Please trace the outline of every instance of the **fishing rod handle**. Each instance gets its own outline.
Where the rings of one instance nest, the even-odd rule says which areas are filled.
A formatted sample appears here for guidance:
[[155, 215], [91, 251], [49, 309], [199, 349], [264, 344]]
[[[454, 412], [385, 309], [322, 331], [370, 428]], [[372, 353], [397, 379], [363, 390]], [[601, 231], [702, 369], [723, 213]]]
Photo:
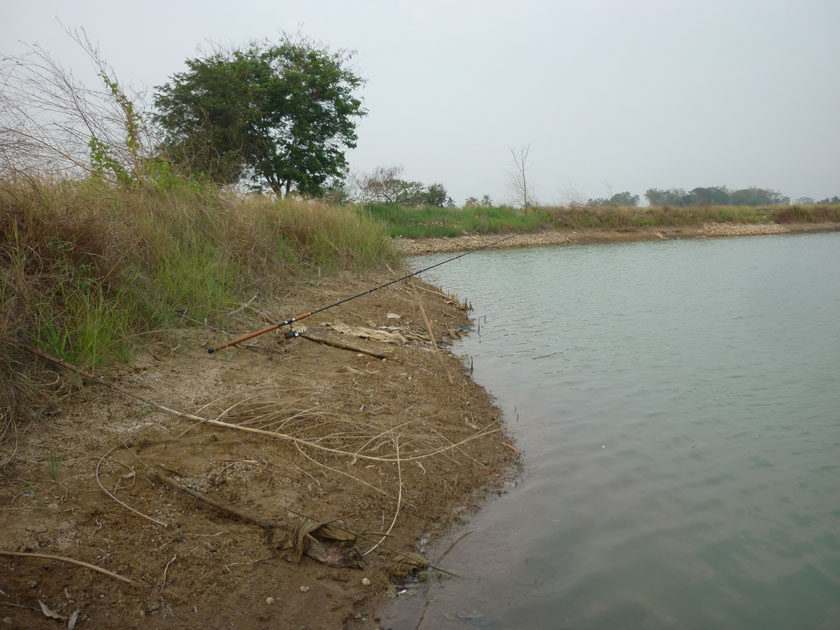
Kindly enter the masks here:
[[260, 330], [243, 336], [214, 348], [208, 348], [208, 353], [212, 354], [220, 350], [243, 342], [255, 337], [293, 323], [307, 317], [313, 313], [309, 312], [289, 319], [279, 323], [272, 325]]

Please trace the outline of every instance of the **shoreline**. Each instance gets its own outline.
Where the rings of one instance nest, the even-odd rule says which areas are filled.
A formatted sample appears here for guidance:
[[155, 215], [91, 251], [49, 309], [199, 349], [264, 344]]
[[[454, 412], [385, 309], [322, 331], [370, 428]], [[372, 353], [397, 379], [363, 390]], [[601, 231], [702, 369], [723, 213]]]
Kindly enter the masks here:
[[[0, 493], [0, 531], [7, 551], [51, 554], [87, 561], [143, 583], [130, 588], [88, 571], [57, 562], [0, 556], [0, 569], [8, 577], [2, 586], [18, 627], [48, 628], [55, 625], [40, 612], [39, 601], [66, 618], [81, 609], [80, 623], [107, 629], [143, 626], [162, 628], [235, 626], [247, 630], [271, 626], [373, 629], [398, 586], [414, 579], [398, 561], [399, 553], [420, 551], [482, 507], [488, 496], [514, 484], [522, 465], [498, 408], [457, 356], [436, 348], [428, 338], [427, 317], [438, 344], [458, 337], [470, 324], [465, 306], [431, 285], [400, 283], [314, 321], [305, 338], [288, 341], [276, 333], [210, 358], [203, 349], [219, 341], [220, 330], [183, 329], [150, 344], [131, 364], [115, 369], [111, 383], [184, 412], [253, 424], [266, 410], [281, 409], [283, 422], [309, 417], [316, 428], [299, 436], [310, 444], [335, 439], [337, 428], [318, 430], [343, 417], [380, 442], [366, 461], [326, 452], [300, 442], [280, 441], [178, 419], [103, 388], [88, 386], [73, 392], [66, 407], [21, 427], [16, 458], [4, 469]], [[711, 224], [688, 228], [564, 231], [522, 235], [500, 245], [515, 247], [837, 231], [840, 224], [749, 225]], [[285, 512], [285, 507], [359, 531], [377, 532], [385, 542], [364, 559], [365, 568], [335, 567], [307, 555], [295, 562], [286, 547], [297, 522]], [[241, 307], [225, 328], [242, 333], [393, 278], [390, 274], [347, 274], [300, 286], [276, 302]], [[147, 475], [135, 455], [203, 494], [279, 525], [269, 536], [262, 528], [196, 501]], [[499, 239], [497, 234], [395, 242], [406, 255], [471, 250]], [[379, 331], [381, 339], [351, 338], [352, 346], [388, 354], [387, 360], [321, 342], [320, 338], [343, 337], [342, 326]], [[153, 525], [113, 502], [97, 487], [99, 478], [128, 505], [168, 525]], [[403, 463], [413, 441], [442, 454]], [[363, 553], [378, 539], [357, 542]], [[468, 438], [460, 452], [447, 447]]]
[[[0, 473], [0, 533], [5, 551], [60, 556], [90, 563], [140, 583], [133, 587], [79, 567], [44, 559], [0, 556], [1, 586], [15, 627], [50, 628], [56, 623], [43, 615], [39, 601], [66, 620], [78, 609], [81, 627], [124, 628], [234, 627], [249, 630], [268, 627], [377, 629], [380, 612], [404, 583], [443, 576], [436, 568], [414, 569], [400, 555], [419, 552], [479, 509], [490, 493], [502, 493], [519, 476], [520, 460], [498, 408], [459, 358], [439, 346], [460, 336], [470, 327], [466, 306], [429, 284], [399, 283], [297, 327], [304, 336], [289, 340], [277, 332], [209, 356], [205, 350], [223, 338], [221, 331], [204, 328], [179, 330], [149, 344], [131, 363], [113, 370], [109, 383], [168, 408], [174, 415], [112, 390], [90, 385], [71, 391], [66, 406], [21, 425], [15, 458]], [[303, 283], [284, 298], [239, 310], [226, 327], [229, 333], [244, 332], [393, 278], [386, 273], [344, 274], [315, 283]], [[295, 542], [302, 515], [364, 534], [351, 547], [357, 554], [345, 557], [342, 546], [320, 537], [327, 554], [315, 545], [296, 560]], [[195, 420], [196, 416], [269, 432], [255, 434]], [[231, 509], [226, 510], [178, 490], [166, 477]], [[291, 437], [276, 440], [271, 431]]]
[[[840, 231], [840, 222], [825, 222], [824, 223], [758, 224], [708, 223], [696, 226], [684, 226], [640, 228], [619, 228], [607, 230], [592, 228], [572, 230], [547, 230], [519, 235], [491, 248], [495, 249], [577, 244], [586, 244], [704, 238], [732, 237]], [[453, 237], [414, 239], [394, 238], [394, 242], [404, 255], [410, 256], [439, 253], [466, 251], [487, 246], [503, 236], [498, 234], [479, 234]]]

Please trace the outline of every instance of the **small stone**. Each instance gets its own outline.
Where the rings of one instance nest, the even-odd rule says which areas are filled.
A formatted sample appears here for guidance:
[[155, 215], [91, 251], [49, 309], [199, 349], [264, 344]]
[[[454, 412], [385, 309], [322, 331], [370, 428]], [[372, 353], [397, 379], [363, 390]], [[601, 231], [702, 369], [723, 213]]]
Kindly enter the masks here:
[[51, 511], [58, 511], [60, 506], [56, 503], [51, 503], [47, 505], [47, 509]]
[[265, 599], [265, 603], [269, 605], [273, 604], [275, 600], [274, 599], [273, 597], [268, 597]]
[[361, 580], [362, 585], [367, 586], [369, 586], [371, 583], [370, 579], [367, 577], [363, 577]]
[[308, 592], [310, 589], [310, 587], [308, 586], [300, 586], [300, 591], [304, 593]]

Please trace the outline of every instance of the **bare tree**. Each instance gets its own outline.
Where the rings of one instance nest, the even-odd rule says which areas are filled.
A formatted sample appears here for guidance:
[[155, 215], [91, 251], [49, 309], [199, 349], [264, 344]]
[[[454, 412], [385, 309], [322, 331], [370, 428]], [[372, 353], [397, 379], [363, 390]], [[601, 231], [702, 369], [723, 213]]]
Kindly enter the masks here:
[[587, 197], [573, 186], [570, 183], [565, 189], [561, 190], [562, 199], [561, 204], [564, 204], [570, 207], [585, 207], [587, 204]]
[[378, 166], [372, 172], [362, 174], [354, 178], [354, 186], [358, 191], [358, 195], [361, 201], [366, 202], [397, 203], [406, 186], [402, 178], [403, 167], [399, 166], [384, 167]]
[[115, 183], [125, 183], [126, 177], [140, 183], [145, 180], [145, 158], [150, 156], [156, 143], [135, 103], [142, 103], [142, 98], [135, 94], [130, 97], [118, 82], [115, 74], [83, 30], [67, 31], [68, 36], [83, 49], [91, 61], [102, 83], [94, 89], [85, 85], [40, 46], [34, 44], [25, 55], [14, 57], [3, 57], [0, 61], [0, 173], [33, 172], [75, 176], [96, 174]]
[[510, 148], [510, 152], [516, 169], [511, 173], [510, 187], [514, 193], [518, 203], [524, 208], [535, 206], [537, 203], [528, 185], [527, 172], [530, 165], [531, 144], [521, 145], [518, 149]]

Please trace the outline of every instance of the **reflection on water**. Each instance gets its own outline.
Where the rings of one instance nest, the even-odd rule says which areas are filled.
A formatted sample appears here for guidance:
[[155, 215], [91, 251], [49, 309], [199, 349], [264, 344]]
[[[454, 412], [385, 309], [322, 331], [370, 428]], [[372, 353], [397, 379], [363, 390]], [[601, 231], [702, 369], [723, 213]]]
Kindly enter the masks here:
[[[475, 253], [423, 276], [472, 301], [482, 329], [457, 345], [455, 352], [474, 357], [475, 378], [495, 395], [524, 454], [526, 473], [517, 488], [489, 504], [468, 526], [441, 543], [438, 556], [466, 531], [472, 532], [448, 553], [445, 565], [466, 577], [422, 586], [417, 597], [398, 600], [384, 626], [419, 628], [840, 628], [840, 234], [831, 234], [563, 247]], [[416, 259], [417, 269], [445, 257]]]

